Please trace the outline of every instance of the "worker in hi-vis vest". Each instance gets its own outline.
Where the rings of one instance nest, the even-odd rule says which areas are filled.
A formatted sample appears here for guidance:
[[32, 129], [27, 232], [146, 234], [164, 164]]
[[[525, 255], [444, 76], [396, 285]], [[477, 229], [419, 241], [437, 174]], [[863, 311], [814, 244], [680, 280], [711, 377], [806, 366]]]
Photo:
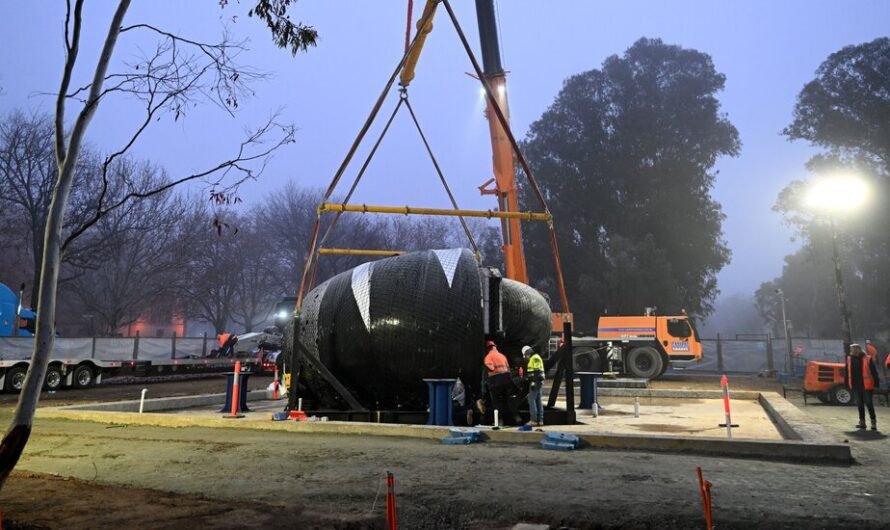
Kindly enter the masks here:
[[508, 412], [509, 388], [511, 383], [511, 379], [509, 365], [507, 358], [502, 353], [498, 351], [496, 344], [492, 341], [486, 341], [487, 353], [483, 361], [486, 371], [486, 384], [491, 400], [492, 408], [499, 411], [499, 424]]
[[873, 357], [865, 354], [860, 344], [851, 344], [850, 353], [846, 359], [846, 373], [845, 377], [847, 385], [851, 390], [857, 404], [859, 416], [859, 422], [856, 426], [857, 429], [865, 429], [865, 407], [868, 410], [871, 422], [871, 430], [876, 431], [876, 416], [873, 401], [873, 390], [879, 386], [879, 377], [876, 363]]
[[542, 426], [544, 418], [543, 413], [542, 393], [545, 376], [544, 364], [542, 358], [529, 346], [524, 346], [522, 349], [523, 358], [527, 361], [525, 376], [529, 386], [528, 395], [528, 399], [530, 419], [527, 425]]

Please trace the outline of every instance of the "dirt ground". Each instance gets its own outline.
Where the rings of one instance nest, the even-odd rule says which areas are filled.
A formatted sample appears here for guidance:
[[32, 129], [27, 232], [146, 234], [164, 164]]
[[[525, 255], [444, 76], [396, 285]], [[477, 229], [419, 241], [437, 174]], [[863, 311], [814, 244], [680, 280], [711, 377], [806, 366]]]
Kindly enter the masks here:
[[[885, 436], [856, 433], [854, 409], [812, 404], [803, 410], [851, 444], [857, 465], [840, 467], [670, 454], [584, 450], [572, 453], [548, 452], [536, 447], [488, 443], [468, 446], [444, 446], [434, 441], [341, 435], [333, 436], [202, 428], [177, 429], [142, 426], [109, 425], [61, 420], [39, 420], [22, 461], [0, 495], [0, 503], [7, 528], [101, 528], [123, 525], [142, 528], [232, 528], [277, 526], [299, 528], [383, 528], [384, 472], [394, 471], [401, 528], [508, 528], [519, 522], [541, 523], [556, 528], [702, 528], [703, 522], [695, 469], [699, 465], [713, 485], [715, 521], [719, 528], [889, 528], [890, 444]], [[130, 399], [146, 386], [155, 398], [166, 392], [200, 393], [195, 382], [144, 383], [86, 391], [87, 398], [63, 392], [42, 404], [103, 399]], [[656, 387], [714, 388], [717, 377], [681, 375], [658, 383]], [[768, 380], [740, 377], [729, 380], [733, 388], [765, 390], [776, 385]], [[880, 424], [890, 426], [890, 408], [879, 407]], [[11, 404], [0, 408], [0, 421], [9, 423]]]

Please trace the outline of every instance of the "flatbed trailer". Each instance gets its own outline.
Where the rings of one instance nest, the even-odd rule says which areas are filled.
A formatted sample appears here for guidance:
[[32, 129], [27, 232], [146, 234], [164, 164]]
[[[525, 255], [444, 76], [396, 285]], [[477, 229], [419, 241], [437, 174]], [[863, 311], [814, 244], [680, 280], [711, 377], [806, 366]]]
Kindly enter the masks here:
[[[256, 371], [259, 362], [254, 358], [219, 358], [206, 357], [202, 358], [158, 360], [110, 360], [88, 359], [50, 359], [42, 388], [52, 391], [67, 388], [87, 388], [101, 383], [104, 378], [123, 376], [141, 377], [209, 373], [220, 373], [234, 371], [235, 361], [241, 361], [243, 370]], [[0, 389], [7, 392], [19, 392], [22, 388], [31, 360], [0, 360]]]

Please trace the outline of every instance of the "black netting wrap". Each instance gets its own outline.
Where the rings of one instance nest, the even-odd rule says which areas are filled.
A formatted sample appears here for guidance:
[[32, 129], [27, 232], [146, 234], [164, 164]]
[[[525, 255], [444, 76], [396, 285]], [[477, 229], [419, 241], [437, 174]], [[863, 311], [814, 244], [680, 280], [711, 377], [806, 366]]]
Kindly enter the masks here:
[[503, 323], [505, 335], [504, 343], [499, 345], [499, 349], [513, 362], [521, 358], [521, 348], [526, 345], [530, 345], [538, 353], [545, 353], [551, 330], [551, 310], [547, 301], [538, 291], [520, 282], [504, 279], [501, 284], [503, 315]]
[[[365, 264], [336, 276], [307, 293], [301, 312], [301, 342], [324, 363], [363, 405], [369, 408], [426, 408], [427, 390], [423, 378], [461, 378], [471, 394], [478, 394], [484, 345], [479, 267], [471, 252], [464, 248], [411, 253]], [[503, 280], [503, 317], [506, 338], [500, 349], [515, 359], [523, 345], [530, 344], [540, 352], [546, 347], [550, 326], [550, 311], [546, 301], [537, 291], [521, 283]], [[307, 381], [310, 386], [325, 384], [315, 376]], [[317, 395], [331, 395], [328, 390], [315, 389]]]
[[365, 264], [336, 276], [308, 293], [302, 312], [301, 340], [336, 376], [368, 408], [424, 407], [428, 392], [422, 378], [461, 378], [471, 388], [478, 387], [484, 338], [482, 328], [481, 295], [477, 264], [469, 250], [452, 249], [412, 253]]

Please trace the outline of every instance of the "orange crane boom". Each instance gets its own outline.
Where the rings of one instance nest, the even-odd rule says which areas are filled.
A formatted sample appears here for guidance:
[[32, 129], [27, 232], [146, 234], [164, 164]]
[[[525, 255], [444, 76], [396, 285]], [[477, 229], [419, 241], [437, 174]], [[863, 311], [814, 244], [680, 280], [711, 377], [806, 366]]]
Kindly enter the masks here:
[[[482, 193], [496, 196], [499, 209], [505, 212], [519, 212], [519, 206], [515, 175], [516, 168], [512, 146], [505, 130], [494, 109], [495, 102], [487, 97], [486, 115], [489, 123], [494, 177], [494, 188], [486, 188], [490, 181], [479, 188]], [[506, 120], [509, 125], [509, 110], [506, 85], [506, 72], [502, 68], [493, 0], [476, 0], [477, 19], [482, 50], [483, 73]], [[528, 284], [529, 280], [522, 242], [521, 225], [519, 219], [502, 219], [501, 223], [506, 277]]]

